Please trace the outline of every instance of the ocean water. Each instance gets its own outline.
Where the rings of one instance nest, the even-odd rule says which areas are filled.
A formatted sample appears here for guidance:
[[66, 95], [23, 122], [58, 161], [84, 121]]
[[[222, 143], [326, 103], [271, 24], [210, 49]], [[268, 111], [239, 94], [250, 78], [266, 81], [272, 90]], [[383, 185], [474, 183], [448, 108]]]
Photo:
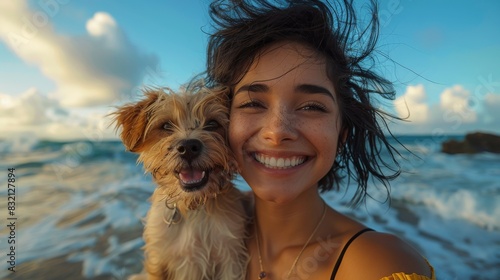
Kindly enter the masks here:
[[[0, 231], [0, 279], [122, 279], [141, 270], [142, 222], [149, 206], [147, 199], [155, 188], [151, 179], [136, 162], [137, 155], [126, 152], [121, 142], [96, 142], [82, 141], [59, 143], [29, 139], [17, 139], [0, 141], [0, 198], [0, 219], [3, 225]], [[447, 155], [440, 152], [440, 143], [451, 137], [416, 136], [403, 136], [398, 138], [412, 153], [401, 148], [402, 157], [407, 159], [402, 165], [406, 171], [391, 184], [391, 202], [387, 203], [384, 190], [374, 184], [366, 203], [354, 209], [347, 204], [354, 186], [346, 187], [342, 191], [326, 193], [324, 197], [329, 205], [377, 230], [397, 234], [417, 248], [435, 268], [438, 279], [500, 279], [500, 155], [485, 153], [473, 155]], [[9, 168], [14, 168], [15, 180], [9, 189]], [[235, 181], [242, 190], [249, 188], [240, 180]], [[9, 196], [15, 198], [15, 205], [9, 203]]]

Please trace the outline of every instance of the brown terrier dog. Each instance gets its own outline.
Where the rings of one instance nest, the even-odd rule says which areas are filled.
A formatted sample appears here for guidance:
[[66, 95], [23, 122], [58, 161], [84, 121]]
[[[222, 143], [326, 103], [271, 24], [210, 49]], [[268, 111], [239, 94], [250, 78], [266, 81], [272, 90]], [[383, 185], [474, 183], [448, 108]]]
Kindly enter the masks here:
[[245, 212], [243, 194], [232, 185], [231, 181], [235, 167], [226, 139], [228, 123], [227, 92], [225, 88], [211, 90], [199, 85], [180, 93], [175, 93], [168, 89], [146, 90], [144, 100], [121, 107], [114, 114], [117, 129], [122, 128], [121, 139], [128, 150], [140, 154], [137, 162], [142, 162], [146, 171], [152, 174], [157, 187], [151, 198], [152, 205], [147, 215], [143, 237], [145, 241], [145, 274], [134, 276], [130, 279], [244, 279], [247, 260], [245, 245], [245, 227], [247, 216]]

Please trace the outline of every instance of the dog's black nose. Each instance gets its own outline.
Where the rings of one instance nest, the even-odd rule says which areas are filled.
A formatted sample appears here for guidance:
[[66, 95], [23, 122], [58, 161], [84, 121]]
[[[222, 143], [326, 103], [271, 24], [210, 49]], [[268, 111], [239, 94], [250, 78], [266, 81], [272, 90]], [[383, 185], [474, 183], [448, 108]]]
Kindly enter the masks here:
[[183, 159], [191, 160], [196, 158], [202, 152], [203, 146], [202, 142], [196, 139], [187, 139], [189, 140], [184, 140], [177, 146], [177, 150]]

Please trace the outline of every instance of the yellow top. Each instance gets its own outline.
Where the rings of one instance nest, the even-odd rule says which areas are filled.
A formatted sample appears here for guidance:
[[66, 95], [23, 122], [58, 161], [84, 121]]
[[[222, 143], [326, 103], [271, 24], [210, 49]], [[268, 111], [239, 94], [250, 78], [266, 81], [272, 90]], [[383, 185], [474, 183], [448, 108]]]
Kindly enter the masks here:
[[395, 273], [390, 276], [384, 277], [379, 280], [436, 280], [434, 273], [430, 278], [426, 276], [419, 275], [414, 273], [412, 274], [399, 273]]
[[411, 274], [406, 274], [401, 272], [399, 273], [395, 273], [390, 276], [387, 276], [380, 279], [381, 280], [436, 280], [434, 268], [427, 262], [429, 265], [431, 272], [431, 276], [430, 278], [426, 276], [419, 275], [415, 273]]

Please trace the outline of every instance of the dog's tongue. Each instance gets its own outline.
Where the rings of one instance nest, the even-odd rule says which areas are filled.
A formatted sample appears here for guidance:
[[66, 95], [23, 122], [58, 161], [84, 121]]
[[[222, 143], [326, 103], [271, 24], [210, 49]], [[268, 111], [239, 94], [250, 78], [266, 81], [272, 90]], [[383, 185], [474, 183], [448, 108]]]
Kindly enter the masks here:
[[201, 181], [205, 175], [205, 172], [200, 170], [198, 170], [191, 168], [185, 168], [187, 169], [182, 169], [180, 173], [179, 171], [179, 176], [182, 182], [187, 183], [193, 183]]

